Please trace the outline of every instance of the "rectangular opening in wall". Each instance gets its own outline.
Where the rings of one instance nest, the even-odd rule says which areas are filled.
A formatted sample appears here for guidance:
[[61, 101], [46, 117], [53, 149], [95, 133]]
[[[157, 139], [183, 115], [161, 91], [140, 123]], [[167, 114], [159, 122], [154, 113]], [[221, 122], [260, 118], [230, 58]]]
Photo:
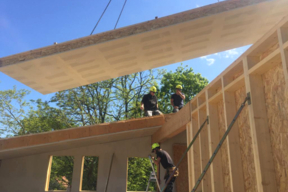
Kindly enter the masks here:
[[[144, 158], [132, 157], [130, 158], [128, 158], [128, 170], [127, 187], [127, 191], [146, 191], [146, 189], [148, 182], [152, 169], [148, 158]], [[156, 191], [157, 189], [156, 183], [152, 182], [151, 184], [150, 182], [150, 186], [148, 191]], [[157, 167], [155, 167], [155, 170], [157, 170]]]
[[82, 175], [83, 173], [82, 180], [82, 190], [95, 191], [96, 191], [97, 187], [98, 168], [98, 166], [99, 158], [94, 156], [85, 156], [83, 159], [83, 164], [82, 171], [83, 169]]
[[50, 178], [48, 191], [61, 190], [71, 191], [72, 181], [73, 170], [74, 164], [74, 157], [72, 156], [54, 156], [51, 158], [52, 162], [51, 169], [49, 178]]

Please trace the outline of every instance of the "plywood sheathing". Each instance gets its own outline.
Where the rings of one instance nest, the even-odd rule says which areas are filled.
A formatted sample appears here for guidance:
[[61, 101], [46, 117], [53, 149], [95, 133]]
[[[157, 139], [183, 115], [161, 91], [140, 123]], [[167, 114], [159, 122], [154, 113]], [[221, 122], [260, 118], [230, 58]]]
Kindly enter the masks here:
[[43, 94], [47, 94], [109, 79], [182, 61], [254, 43], [268, 30], [286, 14], [288, 6], [287, 0], [229, 0], [211, 5], [147, 22], [67, 42], [0, 59], [1, 66], [0, 71], [21, 82], [35, 90]]
[[[177, 192], [182, 192], [180, 191], [186, 192], [184, 191], [189, 191], [188, 180], [188, 168], [187, 155], [182, 161], [180, 165], [179, 166], [179, 171], [180, 173], [175, 182], [176, 186], [175, 187]], [[174, 163], [178, 163], [180, 159], [184, 153], [187, 148], [187, 145], [185, 144], [174, 144], [173, 147], [173, 153], [174, 159], [173, 157]]]
[[44, 133], [28, 135], [10, 138], [8, 139], [0, 139], [0, 152], [12, 149], [19, 148], [29, 147], [46, 144], [50, 144], [54, 143], [79, 139], [87, 138], [95, 136], [111, 134], [116, 133], [121, 133], [126, 131], [130, 131], [140, 129], [154, 127], [160, 127], [165, 123], [164, 115], [159, 115], [161, 116], [157, 116], [146, 118], [142, 118], [130, 120], [122, 121], [114, 123], [107, 123], [96, 125], [67, 129], [63, 130]]
[[288, 128], [287, 130], [288, 124], [288, 89], [285, 85], [285, 81], [283, 69], [281, 62], [277, 65], [275, 67], [267, 72], [262, 76], [264, 85], [266, 105], [269, 126], [271, 138], [272, 149], [276, 175], [276, 180], [278, 188], [278, 192], [288, 192]]
[[[222, 174], [224, 185], [224, 192], [231, 192], [231, 186], [230, 175], [228, 155], [227, 142], [227, 138], [220, 149], [220, 153], [217, 155], [221, 155], [222, 164], [222, 168], [223, 176]], [[226, 131], [225, 123], [224, 106], [223, 100], [220, 100], [217, 105], [218, 115], [219, 133], [219, 140], [221, 140], [223, 136]]]
[[133, 35], [138, 34], [149, 31], [154, 30], [171, 25], [173, 25], [203, 17], [208, 16], [226, 11], [251, 5], [267, 1], [268, 0], [229, 0], [223, 2], [217, 3], [199, 8], [187, 11], [173, 15], [164, 17], [134, 25], [118, 29], [111, 31], [101, 33], [67, 42], [57, 44], [43, 48], [38, 49], [25, 52], [11, 56], [6, 57], [0, 59], [0, 67], [5, 66], [46, 56], [75, 49], [105, 42]]
[[[248, 107], [244, 107], [238, 118], [236, 123], [237, 123], [239, 128], [240, 144], [241, 155], [243, 170], [244, 178], [245, 192], [257, 192], [256, 174], [255, 171], [254, 159], [252, 147], [252, 142], [250, 126], [249, 122]], [[243, 85], [243, 87], [236, 91], [235, 92], [235, 97], [237, 108], [241, 108], [240, 107], [244, 100], [246, 96], [245, 88]]]

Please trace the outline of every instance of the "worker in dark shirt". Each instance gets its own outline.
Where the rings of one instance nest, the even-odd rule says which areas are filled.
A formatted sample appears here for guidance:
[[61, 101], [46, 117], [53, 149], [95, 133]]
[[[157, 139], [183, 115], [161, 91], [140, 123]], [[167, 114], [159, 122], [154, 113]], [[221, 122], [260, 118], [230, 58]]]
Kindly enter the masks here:
[[153, 156], [152, 158], [154, 162], [158, 167], [161, 162], [162, 167], [167, 170], [166, 171], [164, 178], [165, 179], [165, 183], [167, 186], [164, 192], [172, 192], [173, 190], [173, 183], [174, 183], [176, 178], [179, 174], [179, 171], [177, 170], [175, 171], [173, 176], [167, 185], [167, 183], [168, 179], [175, 169], [176, 168], [170, 155], [165, 151], [161, 149], [159, 143], [154, 143], [152, 146], [152, 153], [154, 153], [157, 155], [156, 160]]
[[171, 104], [173, 107], [173, 113], [175, 113], [179, 111], [184, 105], [185, 96], [182, 92], [182, 87], [181, 85], [177, 85], [176, 88], [176, 93], [174, 93], [171, 97]]
[[144, 116], [151, 116], [163, 114], [158, 110], [158, 105], [157, 98], [155, 94], [157, 90], [155, 86], [154, 86], [150, 88], [150, 92], [142, 97], [141, 105], [140, 109], [143, 110], [144, 110]]

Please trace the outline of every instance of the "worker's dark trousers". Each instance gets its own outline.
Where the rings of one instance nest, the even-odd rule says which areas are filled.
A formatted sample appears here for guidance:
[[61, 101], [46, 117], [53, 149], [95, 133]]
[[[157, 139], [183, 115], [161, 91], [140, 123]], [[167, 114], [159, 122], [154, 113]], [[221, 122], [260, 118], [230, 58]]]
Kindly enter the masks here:
[[145, 110], [144, 112], [144, 116], [149, 117], [159, 115], [163, 114], [162, 113], [162, 112], [158, 110]]
[[[164, 192], [173, 192], [173, 184], [175, 181], [176, 177], [173, 177], [168, 184]], [[166, 177], [165, 184], [169, 178], [169, 175], [167, 179]]]
[[174, 107], [173, 112], [173, 113], [177, 113], [178, 111], [182, 109], [182, 107], [180, 108], [175, 109]]

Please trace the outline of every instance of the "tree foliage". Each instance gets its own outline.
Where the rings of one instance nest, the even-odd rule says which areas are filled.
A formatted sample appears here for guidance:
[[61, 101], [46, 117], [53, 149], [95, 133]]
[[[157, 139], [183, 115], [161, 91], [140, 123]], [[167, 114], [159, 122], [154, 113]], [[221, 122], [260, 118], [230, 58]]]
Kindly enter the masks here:
[[175, 93], [175, 89], [176, 85], [182, 85], [183, 89], [182, 91], [185, 95], [186, 97], [184, 103], [185, 104], [189, 101], [198, 93], [208, 84], [208, 80], [206, 78], [202, 77], [200, 73], [195, 74], [192, 68], [188, 68], [188, 66], [183, 67], [183, 65], [182, 65], [177, 68], [175, 72], [171, 71], [164, 74], [160, 84], [161, 84], [161, 88], [157, 95], [160, 101], [159, 101], [161, 108], [162, 112], [167, 113], [171, 112], [173, 110], [171, 105], [170, 103], [170, 99], [172, 94]]

